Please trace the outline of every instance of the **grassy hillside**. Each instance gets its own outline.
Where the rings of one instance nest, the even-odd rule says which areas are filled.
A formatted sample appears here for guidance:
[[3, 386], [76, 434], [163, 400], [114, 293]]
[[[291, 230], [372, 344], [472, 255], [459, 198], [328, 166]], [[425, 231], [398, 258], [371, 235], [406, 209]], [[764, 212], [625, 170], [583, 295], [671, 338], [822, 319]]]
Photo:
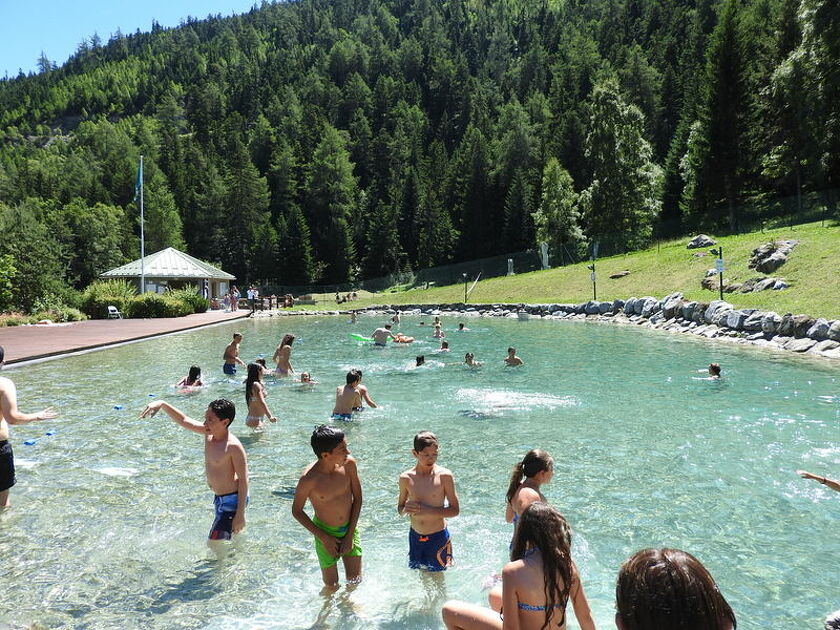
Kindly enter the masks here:
[[[761, 275], [746, 267], [753, 248], [775, 239], [795, 239], [799, 241], [787, 263], [772, 275], [783, 278], [791, 285], [789, 289], [745, 294], [737, 293], [725, 294], [725, 299], [738, 307], [752, 307], [784, 313], [806, 313], [815, 317], [840, 318], [840, 225], [815, 223], [719, 238], [718, 243], [723, 246], [726, 266], [725, 282], [739, 282]], [[714, 255], [696, 257], [693, 253], [709, 251], [685, 249], [688, 239], [684, 238], [630, 254], [597, 260], [599, 301], [648, 295], [661, 297], [675, 291], [682, 291], [688, 300], [709, 301], [718, 297], [718, 293], [702, 289], [699, 284], [706, 270], [714, 267]], [[592, 298], [592, 287], [586, 263], [506, 277], [481, 280], [470, 295], [469, 303], [511, 303], [582, 302]], [[463, 301], [463, 284], [364, 296], [352, 305], [359, 307], [374, 304], [451, 303]], [[629, 270], [629, 275], [619, 279], [609, 279], [609, 274]]]

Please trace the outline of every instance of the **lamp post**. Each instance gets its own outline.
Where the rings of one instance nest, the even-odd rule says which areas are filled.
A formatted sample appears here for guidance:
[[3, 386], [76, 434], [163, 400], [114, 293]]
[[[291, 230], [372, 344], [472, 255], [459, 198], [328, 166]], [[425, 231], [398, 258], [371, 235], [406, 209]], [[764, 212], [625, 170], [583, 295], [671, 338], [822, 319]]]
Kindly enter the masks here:
[[586, 266], [591, 272], [590, 276], [593, 287], [593, 301], [597, 301], [596, 284], [595, 258], [592, 259], [592, 264]]
[[464, 303], [466, 306], [467, 300], [467, 274], [466, 272], [462, 274], [464, 285]]
[[723, 274], [724, 270], [723, 249], [720, 245], [719, 248], [710, 250], [713, 255], [718, 256], [715, 262], [716, 268], [719, 274], [719, 290], [720, 300], [723, 301]]

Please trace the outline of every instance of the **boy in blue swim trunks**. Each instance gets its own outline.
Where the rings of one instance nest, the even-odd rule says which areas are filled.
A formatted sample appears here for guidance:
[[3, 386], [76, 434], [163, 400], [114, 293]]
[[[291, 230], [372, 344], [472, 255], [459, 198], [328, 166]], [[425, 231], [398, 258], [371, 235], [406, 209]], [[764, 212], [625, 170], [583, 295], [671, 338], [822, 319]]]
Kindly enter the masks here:
[[[362, 503], [362, 493], [355, 460], [350, 455], [344, 433], [339, 428], [321, 424], [312, 434], [311, 445], [318, 459], [307, 467], [298, 482], [292, 506], [292, 516], [315, 537], [315, 548], [325, 586], [331, 589], [337, 588], [339, 582], [337, 565], [338, 559], [342, 558], [348, 583], [357, 583], [361, 580], [362, 552], [357, 525]], [[307, 499], [312, 505], [314, 515], [311, 519], [304, 509]]]
[[409, 568], [434, 572], [441, 571], [452, 565], [452, 551], [450, 538], [445, 519], [459, 515], [459, 502], [452, 472], [436, 464], [439, 446], [437, 437], [432, 432], [424, 431], [415, 435], [412, 453], [416, 460], [416, 466], [400, 474], [399, 483], [398, 514], [410, 516], [411, 524], [409, 535]]
[[248, 471], [246, 454], [240, 441], [228, 429], [235, 416], [235, 405], [227, 399], [218, 399], [209, 404], [202, 424], [188, 417], [183, 412], [160, 399], [149, 403], [141, 414], [141, 418], [154, 416], [162, 408], [172, 420], [184, 428], [204, 436], [205, 469], [208, 484], [214, 493], [215, 518], [208, 539], [213, 540], [228, 540], [246, 527], [245, 511], [248, 501]]
[[227, 375], [236, 375], [236, 365], [239, 364], [246, 368], [246, 364], [239, 358], [239, 345], [242, 339], [242, 334], [238, 333], [233, 333], [233, 339], [231, 343], [226, 346], [223, 356], [223, 372]]

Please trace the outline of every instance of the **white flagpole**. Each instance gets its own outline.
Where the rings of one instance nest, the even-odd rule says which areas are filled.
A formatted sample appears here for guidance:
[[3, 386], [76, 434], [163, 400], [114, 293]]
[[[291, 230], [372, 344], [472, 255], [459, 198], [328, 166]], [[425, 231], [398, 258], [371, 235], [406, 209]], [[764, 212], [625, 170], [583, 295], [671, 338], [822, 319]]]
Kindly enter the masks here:
[[140, 159], [140, 226], [141, 248], [141, 294], [145, 293], [145, 283], [144, 260], [145, 254], [144, 231], [144, 210], [143, 187], [143, 157], [141, 154]]

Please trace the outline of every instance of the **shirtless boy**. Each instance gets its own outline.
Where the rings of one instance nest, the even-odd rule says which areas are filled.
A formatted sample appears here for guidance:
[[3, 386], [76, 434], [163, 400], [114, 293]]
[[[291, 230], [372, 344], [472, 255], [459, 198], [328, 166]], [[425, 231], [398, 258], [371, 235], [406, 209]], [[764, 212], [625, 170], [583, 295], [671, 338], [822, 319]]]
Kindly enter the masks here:
[[508, 347], [508, 355], [504, 360], [506, 365], [513, 367], [523, 365], [524, 362], [516, 355], [516, 349], [512, 347]]
[[397, 337], [391, 332], [392, 324], [385, 324], [384, 326], [376, 329], [371, 335], [375, 346], [385, 346], [389, 338], [394, 339]]
[[332, 414], [332, 419], [337, 420], [348, 421], [352, 420], [353, 411], [362, 411], [362, 400], [357, 385], [361, 378], [360, 373], [356, 370], [350, 370], [346, 375], [346, 384], [336, 388], [336, 396], [334, 408]]
[[186, 416], [183, 412], [161, 399], [148, 404], [140, 415], [141, 418], [154, 416], [162, 408], [172, 420], [184, 428], [204, 436], [205, 473], [208, 484], [214, 495], [215, 518], [209, 536], [209, 540], [227, 540], [244, 529], [246, 523], [245, 512], [248, 500], [248, 471], [246, 454], [238, 438], [229, 432], [229, 427], [235, 416], [235, 406], [230, 400], [218, 399], [209, 404], [202, 423]]
[[409, 533], [409, 568], [430, 571], [442, 571], [452, 565], [452, 551], [450, 538], [445, 519], [459, 515], [459, 502], [455, 489], [453, 476], [450, 471], [436, 464], [439, 445], [436, 437], [432, 432], [424, 431], [415, 435], [412, 453], [417, 461], [416, 466], [402, 473], [399, 480], [398, 514], [410, 516], [411, 525]]
[[[0, 376], [0, 510], [9, 507], [9, 495], [11, 487], [15, 485], [16, 481], [13, 451], [9, 439], [10, 435], [9, 424], [24, 424], [35, 421], [55, 418], [57, 415], [50, 406], [34, 414], [27, 414], [20, 411], [17, 406], [16, 387], [10, 379]], [[4, 349], [0, 345], [0, 367], [4, 366]]]
[[[298, 482], [292, 506], [292, 516], [315, 537], [315, 547], [324, 583], [328, 587], [338, 587], [338, 579], [337, 558], [342, 558], [348, 583], [356, 583], [361, 580], [362, 552], [357, 524], [362, 502], [362, 493], [355, 460], [350, 455], [344, 434], [340, 429], [327, 425], [321, 425], [312, 433], [311, 444], [317, 460], [306, 468]], [[303, 509], [308, 499], [312, 505], [315, 515], [311, 518]]]
[[237, 363], [245, 368], [246, 364], [239, 358], [239, 345], [242, 339], [242, 334], [238, 333], [234, 333], [232, 342], [226, 346], [223, 356], [224, 363], [223, 368], [223, 372], [228, 375], [235, 375]]

